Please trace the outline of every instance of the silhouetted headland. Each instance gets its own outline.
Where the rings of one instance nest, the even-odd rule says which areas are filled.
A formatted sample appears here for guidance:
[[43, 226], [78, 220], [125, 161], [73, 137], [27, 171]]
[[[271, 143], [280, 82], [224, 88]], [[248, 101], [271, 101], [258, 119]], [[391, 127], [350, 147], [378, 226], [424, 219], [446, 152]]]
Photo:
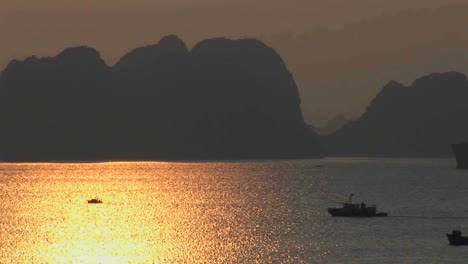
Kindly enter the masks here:
[[379, 157], [452, 157], [451, 143], [468, 142], [468, 123], [465, 119], [468, 115], [468, 80], [462, 73], [448, 72], [427, 75], [414, 81], [412, 85], [408, 87], [394, 81], [389, 82], [373, 100], [367, 108], [365, 113], [357, 120], [349, 123], [337, 131], [323, 138], [325, 147], [329, 156], [356, 156]]
[[231, 40], [219, 38], [202, 41], [189, 50], [183, 41], [176, 36], [167, 36], [157, 44], [138, 48], [128, 53], [112, 67], [107, 66], [96, 50], [88, 47], [79, 47], [66, 49], [55, 57], [41, 58], [31, 57], [21, 61], [13, 60], [2, 73], [0, 81], [0, 152], [4, 160], [15, 161], [67, 160], [144, 160], [167, 159], [251, 159], [284, 158], [313, 158], [323, 156], [315, 132], [304, 123], [300, 106], [300, 100], [296, 83], [280, 57], [273, 49], [254, 39]]
[[456, 143], [452, 144], [452, 148], [457, 164], [457, 169], [463, 169], [467, 170], [468, 168], [468, 142], [463, 142], [459, 143]]

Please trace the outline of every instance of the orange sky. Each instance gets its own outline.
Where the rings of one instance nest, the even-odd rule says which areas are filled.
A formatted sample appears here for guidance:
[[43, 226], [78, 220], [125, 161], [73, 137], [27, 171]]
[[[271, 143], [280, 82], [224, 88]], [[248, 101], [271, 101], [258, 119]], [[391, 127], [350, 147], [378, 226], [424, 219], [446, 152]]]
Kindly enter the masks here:
[[[368, 102], [387, 80], [384, 78], [402, 79], [407, 82], [417, 74], [432, 70], [444, 70], [445, 64], [438, 68], [417, 67], [399, 74], [377, 75], [368, 72], [371, 66], [362, 68], [358, 78], [352, 77], [352, 63], [335, 58], [329, 59], [321, 57], [321, 51], [314, 36], [303, 39], [301, 45], [297, 39], [284, 38], [285, 33], [309, 35], [316, 28], [336, 28], [342, 30], [343, 26], [376, 18], [423, 8], [435, 8], [451, 4], [467, 2], [464, 0], [319, 0], [256, 0], [119, 0], [108, 1], [104, 0], [0, 0], [0, 70], [13, 58], [23, 58], [30, 55], [53, 56], [66, 47], [82, 45], [91, 46], [99, 50], [104, 58], [111, 64], [129, 50], [138, 46], [155, 43], [163, 36], [169, 34], [177, 34], [187, 42], [189, 46], [202, 39], [218, 36], [237, 38], [244, 37], [257, 37], [277, 49], [288, 64], [300, 86], [304, 113], [308, 122], [321, 123], [336, 114], [342, 113], [348, 116], [356, 116], [362, 111]], [[339, 98], [341, 83], [346, 84], [344, 90], [355, 89], [353, 93], [345, 93], [349, 99]], [[341, 50], [340, 56], [356, 56], [356, 50], [347, 53]], [[344, 49], [327, 36], [326, 41], [334, 44], [336, 48]], [[345, 36], [336, 33], [332, 38], [348, 40]], [[374, 31], [370, 30], [370, 35], [361, 35], [370, 42]], [[451, 68], [464, 71], [464, 64]], [[387, 59], [382, 59], [380, 63], [388, 63]], [[314, 76], [314, 72], [320, 72], [320, 76]], [[332, 74], [336, 70], [339, 76]], [[354, 82], [353, 87], [348, 84]], [[380, 52], [377, 48], [374, 52]]]

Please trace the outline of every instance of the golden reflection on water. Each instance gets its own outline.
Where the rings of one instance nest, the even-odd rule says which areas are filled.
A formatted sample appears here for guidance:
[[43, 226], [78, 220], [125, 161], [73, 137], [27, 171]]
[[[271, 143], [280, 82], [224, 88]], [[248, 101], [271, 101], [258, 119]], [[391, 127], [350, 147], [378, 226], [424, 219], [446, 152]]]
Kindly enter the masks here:
[[[252, 177], [261, 173], [256, 166], [240, 169], [234, 164], [149, 162], [121, 163], [82, 163], [0, 164], [0, 189], [2, 197], [0, 208], [4, 214], [0, 221], [0, 241], [3, 245], [0, 262], [28, 263], [234, 263], [239, 262], [258, 263], [273, 262], [280, 258], [287, 262], [298, 262], [304, 246], [293, 238], [304, 228], [299, 226], [295, 215], [309, 212], [301, 211], [305, 205], [300, 202], [292, 207], [291, 203], [303, 198], [294, 196], [295, 191], [282, 193], [278, 191], [285, 186], [270, 180], [271, 175]], [[88, 204], [86, 200], [95, 197], [102, 198], [103, 204]], [[302, 187], [310, 186], [311, 182], [300, 182]], [[326, 250], [317, 249], [322, 255]]]
[[[9, 179], [2, 179], [15, 186], [5, 186], [4, 193], [11, 193], [10, 202], [6, 202], [11, 229], [16, 229], [11, 240], [16, 242], [16, 256], [25, 260], [53, 263], [71, 262], [88, 263], [104, 262], [109, 263], [146, 262], [164, 262], [177, 258], [170, 250], [181, 245], [172, 244], [173, 229], [169, 221], [170, 217], [166, 194], [157, 191], [161, 186], [154, 186], [152, 181], [143, 177], [151, 177], [151, 173], [144, 174], [141, 179], [135, 178], [140, 174], [122, 172], [117, 164], [64, 164], [32, 164], [27, 166], [15, 164], [9, 166], [12, 171], [19, 170]], [[86, 199], [98, 196], [103, 200], [103, 204], [88, 204]]]

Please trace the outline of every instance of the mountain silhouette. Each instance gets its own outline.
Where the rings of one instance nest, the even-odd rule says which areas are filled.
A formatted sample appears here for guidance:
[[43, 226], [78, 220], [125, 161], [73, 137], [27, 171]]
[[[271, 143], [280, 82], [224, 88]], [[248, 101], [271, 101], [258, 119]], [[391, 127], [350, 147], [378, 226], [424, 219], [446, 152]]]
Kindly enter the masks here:
[[0, 82], [0, 105], [1, 151], [5, 158], [13, 160], [40, 160], [61, 155], [65, 159], [76, 155], [76, 159], [90, 155], [94, 155], [101, 139], [105, 137], [108, 131], [104, 130], [102, 122], [106, 111], [104, 103], [110, 90], [111, 69], [107, 67], [95, 49], [84, 47], [65, 49], [54, 58], [40, 58], [30, 57], [23, 61], [12, 61], [3, 72]]
[[[200, 42], [194, 46], [190, 53], [193, 65], [192, 80], [197, 83], [199, 88], [193, 96], [200, 112], [194, 122], [197, 128], [193, 131], [207, 142], [211, 142], [211, 150], [235, 156], [243, 155], [243, 149], [253, 149], [246, 155], [251, 158], [259, 158], [264, 156], [279, 157], [294, 157], [313, 156], [317, 154], [310, 151], [320, 149], [309, 135], [314, 134], [303, 121], [298, 90], [293, 78], [280, 57], [275, 51], [259, 41], [253, 39], [233, 40], [218, 38]], [[212, 138], [217, 138], [215, 145]]]
[[468, 80], [463, 74], [455, 72], [446, 72], [427, 75], [414, 81], [411, 86], [407, 87], [395, 81], [389, 82], [373, 100], [367, 108], [365, 113], [357, 120], [349, 123], [337, 131], [324, 138], [324, 143], [328, 156], [359, 156], [382, 157], [448, 157], [453, 156], [450, 147], [452, 143], [468, 140], [468, 124], [465, 119], [468, 114]]
[[112, 67], [107, 66], [96, 50], [88, 47], [67, 48], [55, 57], [45, 58], [30, 57], [22, 61], [12, 61], [2, 73], [0, 81], [0, 150], [5, 160], [20, 161], [43, 160], [103, 160], [108, 159], [125, 160], [162, 159], [249, 159], [322, 157], [316, 133], [304, 123], [300, 106], [300, 99], [294, 79], [277, 53], [260, 41], [252, 39], [232, 40], [221, 38], [205, 40], [197, 44], [190, 50], [179, 37], [171, 35], [160, 40], [158, 44], [137, 48], [125, 55]]
[[349, 23], [339, 28], [317, 28], [294, 33], [288, 31], [272, 36], [266, 36], [261, 38], [278, 51], [294, 73], [304, 103], [302, 109], [306, 121], [316, 123], [320, 122], [324, 123], [338, 113], [345, 113], [351, 116], [361, 116], [370, 100], [378, 94], [382, 86], [389, 80], [396, 79], [403, 83], [411, 83], [415, 78], [429, 73], [449, 71], [468, 72], [468, 61], [466, 57], [468, 42], [466, 27], [468, 23], [468, 4], [450, 5], [438, 8], [423, 8], [383, 14], [377, 17]]
[[336, 115], [336, 116], [329, 120], [328, 121], [324, 127], [314, 127], [314, 131], [315, 131], [320, 135], [327, 135], [332, 133], [343, 127], [343, 126], [349, 122], [349, 121], [345, 116], [341, 115]]

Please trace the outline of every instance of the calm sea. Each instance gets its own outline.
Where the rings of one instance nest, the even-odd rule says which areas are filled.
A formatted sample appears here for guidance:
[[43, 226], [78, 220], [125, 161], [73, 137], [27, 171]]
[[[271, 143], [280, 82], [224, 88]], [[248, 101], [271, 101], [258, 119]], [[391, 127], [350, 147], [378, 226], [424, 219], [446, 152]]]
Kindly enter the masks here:
[[[0, 263], [468, 263], [468, 247], [450, 247], [444, 234], [458, 228], [468, 234], [468, 171], [457, 171], [452, 159], [323, 159], [244, 162], [153, 162], [0, 164]], [[326, 209], [348, 199], [349, 193], [354, 193], [354, 201], [377, 204], [379, 211], [389, 212], [391, 216], [380, 218], [332, 218], [328, 214]], [[103, 204], [88, 204], [86, 200], [97, 196], [103, 200]]]

